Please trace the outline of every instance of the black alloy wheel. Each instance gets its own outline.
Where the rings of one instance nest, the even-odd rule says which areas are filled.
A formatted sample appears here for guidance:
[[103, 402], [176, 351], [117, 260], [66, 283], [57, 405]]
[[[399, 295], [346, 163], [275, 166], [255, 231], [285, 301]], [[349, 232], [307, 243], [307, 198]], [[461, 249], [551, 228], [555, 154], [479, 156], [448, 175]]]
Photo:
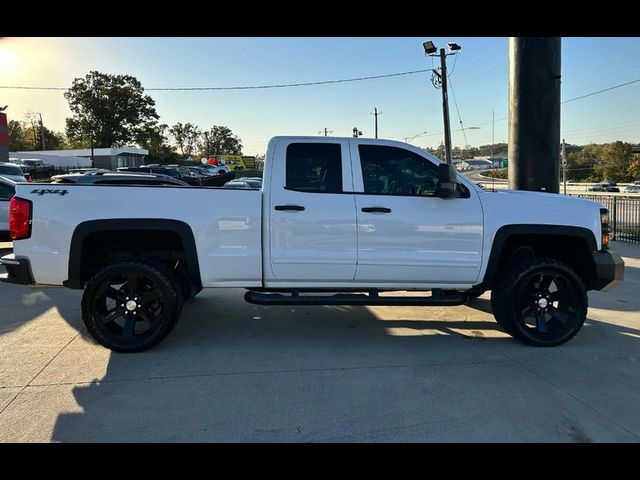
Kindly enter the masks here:
[[171, 271], [160, 263], [141, 260], [119, 261], [102, 269], [87, 283], [82, 301], [83, 319], [90, 334], [101, 344], [115, 351], [128, 352], [142, 351], [151, 347], [164, 339], [175, 325], [182, 311], [183, 297], [182, 288]]
[[492, 307], [497, 321], [509, 334], [528, 344], [536, 346], [552, 346], [564, 343], [573, 337], [581, 328], [585, 320], [588, 306], [588, 300], [583, 282], [576, 272], [557, 260], [538, 257], [529, 257], [516, 262], [507, 270], [492, 292]]

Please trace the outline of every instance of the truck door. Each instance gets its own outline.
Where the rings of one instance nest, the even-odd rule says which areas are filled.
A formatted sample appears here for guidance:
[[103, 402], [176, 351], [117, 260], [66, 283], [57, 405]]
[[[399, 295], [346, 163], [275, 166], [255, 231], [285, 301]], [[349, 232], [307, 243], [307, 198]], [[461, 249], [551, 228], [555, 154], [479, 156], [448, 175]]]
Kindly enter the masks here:
[[393, 143], [383, 144], [355, 139], [351, 141], [358, 230], [358, 263], [355, 283], [378, 283], [432, 286], [454, 283], [472, 283], [477, 277], [481, 264], [483, 215], [477, 193], [467, 189], [461, 198], [443, 199], [435, 195], [438, 179], [436, 163], [419, 153]]
[[271, 188], [265, 194], [271, 196], [266, 203], [270, 207], [267, 215], [269, 242], [267, 263], [276, 282], [296, 282], [297, 286], [306, 281], [316, 284], [324, 282], [334, 284], [354, 281], [357, 254], [356, 235], [356, 217], [348, 139], [328, 142], [324, 139], [283, 139], [274, 147], [274, 156], [271, 161]]

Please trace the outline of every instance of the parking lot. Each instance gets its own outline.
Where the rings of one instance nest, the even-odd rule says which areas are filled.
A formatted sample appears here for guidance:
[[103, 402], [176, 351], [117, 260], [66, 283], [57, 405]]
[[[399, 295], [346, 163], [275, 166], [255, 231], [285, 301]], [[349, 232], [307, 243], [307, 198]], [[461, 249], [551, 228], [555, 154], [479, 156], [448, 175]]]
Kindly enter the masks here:
[[[37, 289], [0, 283], [0, 442], [150, 441], [167, 442], [213, 441], [323, 442], [436, 441], [507, 442], [518, 441], [567, 442], [636, 442], [640, 440], [640, 296], [640, 246], [615, 242], [612, 247], [626, 258], [625, 284], [610, 293], [591, 292], [588, 320], [577, 337], [564, 346], [547, 349], [528, 348], [499, 331], [490, 312], [488, 293], [468, 306], [449, 308], [392, 307], [262, 307], [244, 303], [241, 289], [203, 291], [185, 310], [180, 323], [168, 339], [150, 351], [137, 354], [115, 354], [95, 344], [83, 329], [79, 305], [81, 292], [64, 289]], [[11, 244], [0, 242], [0, 254], [8, 254]]]

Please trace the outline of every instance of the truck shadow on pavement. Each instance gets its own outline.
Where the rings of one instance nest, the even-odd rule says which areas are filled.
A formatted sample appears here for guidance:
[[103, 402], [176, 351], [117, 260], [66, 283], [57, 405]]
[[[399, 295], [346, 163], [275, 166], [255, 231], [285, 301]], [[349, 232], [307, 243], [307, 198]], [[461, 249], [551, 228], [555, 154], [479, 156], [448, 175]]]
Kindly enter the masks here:
[[[441, 440], [443, 426], [433, 419], [448, 415], [471, 420], [474, 395], [480, 395], [480, 410], [508, 401], [510, 395], [531, 395], [530, 388], [552, 388], [534, 377], [558, 370], [557, 362], [572, 362], [574, 370], [558, 382], [570, 382], [595, 354], [605, 357], [608, 350], [625, 359], [638, 353], [640, 330], [589, 320], [578, 336], [562, 348], [538, 349], [521, 345], [501, 332], [492, 318], [471, 308], [441, 309], [430, 308], [298, 307], [264, 307], [245, 304], [239, 290], [204, 293], [185, 307], [183, 318], [172, 334], [152, 350], [136, 354], [109, 353], [85, 337], [74, 352], [80, 357], [65, 374], [80, 412], [61, 413], [56, 419], [52, 441], [171, 441], [284, 441]], [[471, 429], [453, 421], [451, 441], [504, 440], [513, 436], [513, 429], [530, 430], [539, 419], [515, 417], [537, 406], [534, 394], [514, 411], [507, 408], [504, 414], [511, 419], [494, 438], [477, 425]], [[569, 414], [564, 424], [551, 414], [548, 438], [534, 432], [529, 440], [590, 441], [591, 430], [600, 432]], [[614, 390], [633, 384], [626, 398], [632, 406], [640, 400], [640, 386], [633, 364], [614, 379], [598, 380]], [[102, 378], [89, 378], [82, 362], [107, 362]], [[590, 374], [594, 379], [605, 373], [591, 366]], [[510, 381], [504, 377], [513, 368], [519, 371]], [[530, 372], [519, 365], [531, 362], [535, 365]], [[489, 301], [480, 299], [475, 302], [485, 308]], [[506, 392], [504, 382], [513, 382]], [[422, 427], [397, 427], [408, 424]]]
[[[52, 428], [44, 439], [60, 442], [175, 442], [444, 441], [639, 441], [640, 421], [634, 410], [640, 399], [640, 379], [636, 372], [640, 357], [640, 324], [589, 317], [582, 331], [566, 345], [545, 350], [524, 346], [500, 331], [491, 314], [488, 294], [460, 308], [396, 307], [267, 307], [245, 304], [242, 289], [205, 291], [186, 306], [181, 321], [167, 339], [151, 350], [136, 354], [117, 354], [104, 349], [87, 336], [80, 315], [80, 292], [62, 289], [38, 289], [2, 284], [0, 288], [0, 343], [6, 333], [25, 331], [24, 336], [3, 346], [2, 359], [20, 365], [50, 346], [42, 367], [37, 367], [23, 395], [31, 395], [40, 406], [25, 409], [21, 430], [39, 430], [44, 415], [33, 415], [33, 409], [49, 408]], [[609, 298], [590, 295], [591, 307], [629, 312], [640, 311], [640, 300], [636, 297], [639, 272], [636, 267], [626, 276], [632, 290], [614, 290]], [[55, 343], [55, 333], [66, 329], [66, 336]], [[592, 418], [593, 409], [606, 412], [604, 417]]]

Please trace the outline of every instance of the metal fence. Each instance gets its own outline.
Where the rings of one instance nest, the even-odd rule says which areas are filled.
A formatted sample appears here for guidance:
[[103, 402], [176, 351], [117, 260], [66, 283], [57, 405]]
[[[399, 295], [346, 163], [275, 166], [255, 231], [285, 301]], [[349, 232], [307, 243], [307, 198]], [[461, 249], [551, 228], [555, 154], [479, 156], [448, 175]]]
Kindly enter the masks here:
[[579, 194], [571, 196], [576, 196], [599, 202], [608, 208], [610, 217], [610, 234], [611, 240], [623, 241], [640, 244], [640, 197], [630, 197], [619, 195], [593, 195]]

